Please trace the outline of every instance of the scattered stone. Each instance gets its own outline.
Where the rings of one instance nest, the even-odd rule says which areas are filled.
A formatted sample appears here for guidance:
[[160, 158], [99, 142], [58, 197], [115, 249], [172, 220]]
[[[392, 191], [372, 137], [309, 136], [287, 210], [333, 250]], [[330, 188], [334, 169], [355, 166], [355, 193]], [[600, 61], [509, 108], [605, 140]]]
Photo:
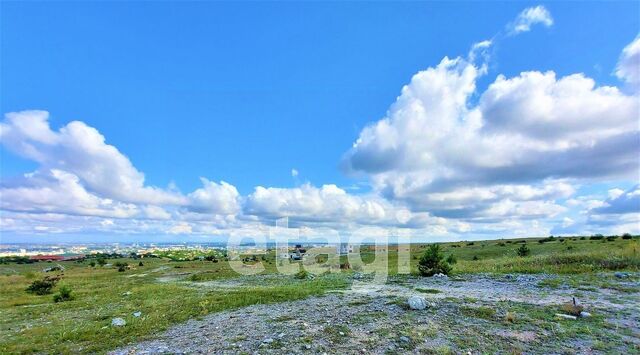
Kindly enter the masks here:
[[581, 311], [579, 317], [581, 318], [585, 318], [590, 317], [593, 315], [590, 313], [585, 311]]
[[418, 310], [423, 310], [427, 308], [428, 304], [425, 298], [423, 297], [417, 296], [413, 296], [408, 299], [408, 304], [411, 309]]
[[264, 339], [263, 342], [263, 343], [268, 344], [273, 343], [274, 341], [274, 339], [270, 338], [266, 338], [268, 339]]
[[65, 269], [62, 265], [58, 264], [57, 264], [54, 266], [43, 269], [43, 272], [62, 271], [65, 271]]
[[512, 280], [515, 279], [515, 276], [511, 274], [507, 274], [503, 277], [508, 280]]
[[564, 314], [560, 314], [558, 313], [554, 315], [557, 317], [557, 318], [573, 320], [577, 320], [577, 317], [575, 316]]
[[141, 312], [139, 311], [135, 312], [133, 314], [134, 317], [139, 317], [141, 316]]
[[116, 327], [124, 326], [126, 325], [126, 321], [124, 319], [120, 318], [113, 318], [111, 324], [113, 326], [118, 326]]
[[339, 335], [344, 336], [345, 334], [345, 333], [341, 331], [340, 330]]
[[131, 291], [127, 291], [127, 292], [122, 293], [122, 296], [128, 296], [132, 294], [132, 293]]
[[621, 272], [615, 272], [614, 275], [615, 277], [620, 278], [627, 278], [631, 276], [627, 273]]
[[305, 347], [306, 350], [310, 350], [311, 349], [311, 345], [310, 344], [306, 344]]
[[410, 338], [406, 336], [401, 336], [400, 339], [401, 341], [406, 343], [410, 342]]
[[436, 273], [438, 274], [434, 274], [433, 277], [436, 278], [448, 278], [448, 276], [442, 273]]

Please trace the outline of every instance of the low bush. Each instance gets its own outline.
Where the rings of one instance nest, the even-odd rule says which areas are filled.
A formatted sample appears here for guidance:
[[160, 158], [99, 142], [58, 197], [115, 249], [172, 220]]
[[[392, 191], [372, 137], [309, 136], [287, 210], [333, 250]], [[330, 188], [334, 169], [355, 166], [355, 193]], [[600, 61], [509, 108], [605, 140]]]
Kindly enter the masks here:
[[69, 301], [74, 299], [74, 296], [70, 293], [72, 293], [71, 289], [66, 286], [62, 286], [57, 294], [54, 295], [53, 299], [55, 303]]
[[41, 280], [37, 280], [33, 281], [29, 287], [27, 287], [26, 291], [37, 295], [44, 295], [51, 294], [53, 288], [60, 279], [60, 276], [46, 276]]
[[627, 240], [632, 239], [632, 235], [629, 233], [625, 233], [622, 235], [622, 239]]
[[310, 275], [306, 270], [302, 269], [293, 276], [297, 279], [306, 279], [310, 277]]
[[597, 234], [592, 236], [588, 239], [593, 240], [601, 240], [605, 237], [601, 234]]
[[117, 267], [119, 272], [123, 272], [127, 270], [129, 268], [128, 263], [124, 262], [117, 262], [113, 265]]
[[522, 244], [516, 251], [517, 255], [521, 257], [526, 257], [526, 256], [530, 255], [530, 249], [525, 245], [527, 244]]

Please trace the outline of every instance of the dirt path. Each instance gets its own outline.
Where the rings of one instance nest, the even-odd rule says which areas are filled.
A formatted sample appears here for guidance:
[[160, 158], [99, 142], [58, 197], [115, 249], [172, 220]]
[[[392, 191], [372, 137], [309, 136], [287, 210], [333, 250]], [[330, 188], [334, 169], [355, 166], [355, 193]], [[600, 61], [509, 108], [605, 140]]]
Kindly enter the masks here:
[[[381, 285], [355, 280], [351, 289], [305, 300], [267, 305], [257, 305], [210, 315], [201, 320], [193, 320], [172, 328], [155, 339], [117, 350], [112, 354], [151, 353], [348, 353], [475, 353], [486, 352], [563, 353], [640, 352], [640, 306], [638, 302], [638, 274], [622, 280], [610, 274], [601, 276], [601, 282], [609, 287], [595, 286], [564, 277], [545, 275], [527, 275], [496, 277], [481, 275], [467, 276], [461, 279], [437, 278], [398, 278]], [[567, 301], [576, 296], [594, 316], [572, 321], [555, 319], [559, 304]], [[426, 298], [431, 306], [424, 310], [411, 310], [406, 305], [407, 298], [416, 295]], [[209, 283], [205, 287], [219, 287], [222, 291], [228, 286]], [[230, 281], [237, 286], [238, 280]]]

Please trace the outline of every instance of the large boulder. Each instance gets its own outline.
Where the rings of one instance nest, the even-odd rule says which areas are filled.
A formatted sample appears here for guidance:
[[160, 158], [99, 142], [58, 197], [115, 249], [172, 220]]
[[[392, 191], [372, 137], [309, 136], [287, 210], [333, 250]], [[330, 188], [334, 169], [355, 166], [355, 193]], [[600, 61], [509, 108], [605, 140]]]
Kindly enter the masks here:
[[423, 310], [427, 308], [428, 307], [428, 303], [424, 297], [417, 296], [413, 296], [408, 299], [408, 304], [411, 309], [418, 310]]

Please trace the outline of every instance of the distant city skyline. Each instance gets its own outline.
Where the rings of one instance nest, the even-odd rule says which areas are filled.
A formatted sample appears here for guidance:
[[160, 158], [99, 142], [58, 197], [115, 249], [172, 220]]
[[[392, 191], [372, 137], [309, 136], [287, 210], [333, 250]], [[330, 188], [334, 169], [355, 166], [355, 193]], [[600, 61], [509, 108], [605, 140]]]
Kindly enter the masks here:
[[533, 237], [551, 235], [640, 234], [640, 8], [639, 2], [593, 3], [340, 3], [98, 2], [76, 3], [2, 2], [1, 6], [0, 127], [0, 243], [111, 242], [223, 242], [230, 236], [268, 236], [277, 221], [286, 218], [290, 228], [298, 228], [300, 239], [336, 241], [355, 233], [385, 234], [418, 242]]

